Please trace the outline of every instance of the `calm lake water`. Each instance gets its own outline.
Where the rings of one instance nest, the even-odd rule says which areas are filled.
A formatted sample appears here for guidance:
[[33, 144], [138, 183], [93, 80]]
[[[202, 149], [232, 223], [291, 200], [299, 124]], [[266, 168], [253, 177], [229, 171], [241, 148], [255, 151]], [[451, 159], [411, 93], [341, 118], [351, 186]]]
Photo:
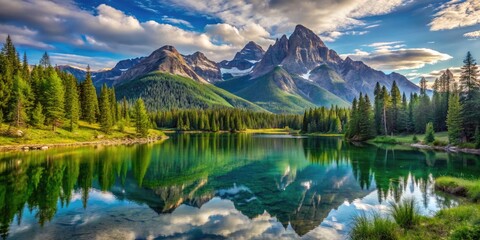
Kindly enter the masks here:
[[353, 216], [367, 212], [388, 213], [391, 202], [414, 197], [422, 215], [432, 215], [440, 209], [457, 205], [459, 200], [435, 191], [432, 185], [436, 176], [449, 175], [471, 178], [480, 176], [480, 158], [464, 154], [451, 154], [411, 149], [407, 147], [360, 145], [349, 144], [338, 138], [305, 138], [281, 136], [238, 134], [190, 134], [173, 136], [165, 142], [145, 145], [70, 148], [20, 153], [0, 153], [0, 230], [2, 237], [10, 239], [248, 239], [342, 239], [347, 236]]

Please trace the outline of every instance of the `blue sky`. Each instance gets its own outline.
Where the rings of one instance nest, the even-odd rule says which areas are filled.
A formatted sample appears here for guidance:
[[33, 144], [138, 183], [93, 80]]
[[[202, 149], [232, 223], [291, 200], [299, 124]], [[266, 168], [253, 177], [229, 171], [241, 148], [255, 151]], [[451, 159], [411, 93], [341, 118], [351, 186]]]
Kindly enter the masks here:
[[253, 40], [267, 49], [274, 40], [284, 34], [290, 35], [296, 24], [302, 24], [319, 34], [329, 47], [337, 51], [341, 56], [363, 61], [375, 68], [387, 72], [398, 71], [417, 83], [420, 76], [425, 76], [432, 80], [444, 69], [451, 68], [457, 73], [466, 52], [471, 50], [474, 56], [480, 56], [479, 46], [480, 30], [480, 1], [476, 0], [311, 0], [298, 1], [282, 0], [181, 0], [152, 0], [140, 1], [112, 0], [108, 1], [88, 0], [75, 1], [71, 0], [17, 0], [0, 0], [0, 37], [3, 41], [9, 33], [21, 52], [26, 51], [31, 63], [36, 63], [44, 51], [49, 52], [55, 64], [69, 64], [83, 67], [89, 63], [93, 69], [113, 67], [118, 60], [146, 55], [165, 44], [174, 45], [181, 53], [188, 54], [199, 50], [215, 61], [229, 59], [249, 41]]

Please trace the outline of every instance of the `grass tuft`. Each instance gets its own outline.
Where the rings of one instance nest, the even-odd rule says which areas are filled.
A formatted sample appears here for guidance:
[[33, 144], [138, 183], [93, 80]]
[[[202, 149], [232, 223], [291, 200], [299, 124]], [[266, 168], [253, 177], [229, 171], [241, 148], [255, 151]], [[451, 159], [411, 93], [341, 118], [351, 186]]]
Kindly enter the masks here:
[[394, 222], [387, 218], [383, 218], [377, 214], [370, 220], [366, 215], [357, 216], [354, 221], [352, 230], [351, 230], [349, 235], [352, 240], [390, 240], [399, 239], [398, 230], [397, 226]]
[[405, 200], [404, 200], [399, 203], [392, 203], [391, 214], [396, 223], [401, 227], [405, 229], [410, 229], [417, 225], [419, 221], [420, 217], [419, 212], [418, 214], [418, 209], [416, 208], [414, 199], [407, 199]]

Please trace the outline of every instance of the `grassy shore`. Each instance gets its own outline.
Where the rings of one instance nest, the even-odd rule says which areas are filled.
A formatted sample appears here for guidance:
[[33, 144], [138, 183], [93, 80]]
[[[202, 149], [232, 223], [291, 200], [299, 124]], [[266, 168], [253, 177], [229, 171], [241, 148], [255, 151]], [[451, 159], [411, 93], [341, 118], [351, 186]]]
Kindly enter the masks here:
[[459, 206], [441, 210], [432, 217], [425, 217], [418, 214], [412, 204], [401, 204], [393, 207], [391, 214], [391, 218], [380, 218], [368, 219], [362, 216], [356, 219], [354, 226], [349, 236], [353, 239], [456, 239], [480, 239], [480, 199], [480, 180], [468, 180], [459, 178], [447, 177], [441, 177], [436, 179], [435, 187], [438, 190], [466, 198], [466, 202]]
[[[55, 132], [50, 127], [13, 129], [4, 124], [0, 124], [0, 146], [27, 145], [36, 145], [43, 144], [47, 145], [64, 144], [70, 144], [86, 142], [105, 142], [110, 140], [129, 139], [135, 139], [139, 138], [135, 131], [135, 127], [125, 127], [124, 131], [122, 132], [115, 128], [111, 134], [106, 134], [101, 131], [99, 124], [90, 124], [80, 121], [77, 129], [71, 132], [63, 128], [57, 128]], [[162, 131], [151, 129], [153, 130], [149, 130], [149, 134], [148, 138], [161, 138], [166, 136]], [[21, 131], [21, 136], [14, 136], [18, 129]]]
[[[408, 134], [406, 135], [382, 136], [378, 136], [371, 140], [369, 140], [369, 142], [374, 143], [382, 143], [403, 144], [409, 144], [418, 143], [413, 140], [415, 135], [417, 137], [418, 141], [423, 141], [424, 139], [424, 135], [422, 134], [420, 135], [416, 134]], [[448, 143], [448, 133], [446, 132], [438, 132], [440, 133], [435, 133], [435, 139], [437, 142], [437, 144], [444, 144]]]

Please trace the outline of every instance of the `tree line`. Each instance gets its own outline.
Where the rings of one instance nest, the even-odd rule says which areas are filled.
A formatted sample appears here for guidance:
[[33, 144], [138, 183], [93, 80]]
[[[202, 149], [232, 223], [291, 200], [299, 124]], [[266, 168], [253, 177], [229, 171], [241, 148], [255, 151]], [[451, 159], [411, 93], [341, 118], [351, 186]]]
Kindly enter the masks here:
[[347, 123], [348, 123], [350, 116], [350, 110], [347, 108], [340, 108], [336, 106], [332, 106], [329, 108], [323, 107], [315, 108], [311, 108], [305, 111], [303, 117], [301, 132], [304, 133], [335, 133], [337, 134], [345, 132]]
[[390, 90], [377, 83], [373, 94], [374, 98], [372, 105], [368, 95], [361, 95], [353, 100], [346, 135], [346, 139], [362, 141], [373, 138], [378, 135], [412, 134], [420, 134], [427, 133], [426, 142], [434, 142], [433, 132], [448, 131], [449, 143], [455, 145], [467, 143], [475, 143], [476, 147], [480, 147], [480, 83], [477, 78], [478, 68], [472, 55], [469, 51], [464, 60], [460, 79], [456, 82], [453, 75], [448, 69], [438, 78], [434, 82], [431, 90], [427, 90], [427, 81], [423, 76], [420, 81], [420, 93], [412, 93], [408, 98], [405, 93], [401, 94], [395, 81]]
[[125, 99], [121, 102], [117, 102], [114, 88], [110, 88], [105, 85], [101, 88], [100, 96], [97, 96], [97, 90], [93, 84], [89, 67], [87, 67], [86, 78], [81, 83], [72, 75], [52, 66], [47, 52], [42, 57], [38, 65], [29, 66], [25, 52], [22, 62], [10, 37], [8, 35], [6, 41], [0, 53], [0, 123], [4, 122], [13, 127], [35, 127], [40, 128], [46, 125], [51, 126], [54, 132], [59, 126], [72, 131], [77, 129], [79, 120], [83, 120], [91, 124], [99, 123], [103, 132], [110, 134], [115, 125], [121, 132], [130, 122], [130, 115], [135, 121], [135, 126], [138, 133], [144, 136], [148, 135], [148, 129], [151, 125], [143, 102], [140, 98], [135, 102], [134, 109], [130, 108]]
[[280, 115], [264, 112], [256, 112], [242, 109], [220, 108], [214, 109], [198, 109], [180, 110], [176, 109], [164, 111], [160, 111], [150, 114], [156, 126], [162, 128], [173, 128], [182, 131], [194, 130], [215, 132], [220, 131], [229, 131], [234, 132], [249, 129], [272, 128], [283, 128], [288, 127], [294, 129], [300, 129], [302, 121], [300, 115], [290, 115], [284, 114]]

